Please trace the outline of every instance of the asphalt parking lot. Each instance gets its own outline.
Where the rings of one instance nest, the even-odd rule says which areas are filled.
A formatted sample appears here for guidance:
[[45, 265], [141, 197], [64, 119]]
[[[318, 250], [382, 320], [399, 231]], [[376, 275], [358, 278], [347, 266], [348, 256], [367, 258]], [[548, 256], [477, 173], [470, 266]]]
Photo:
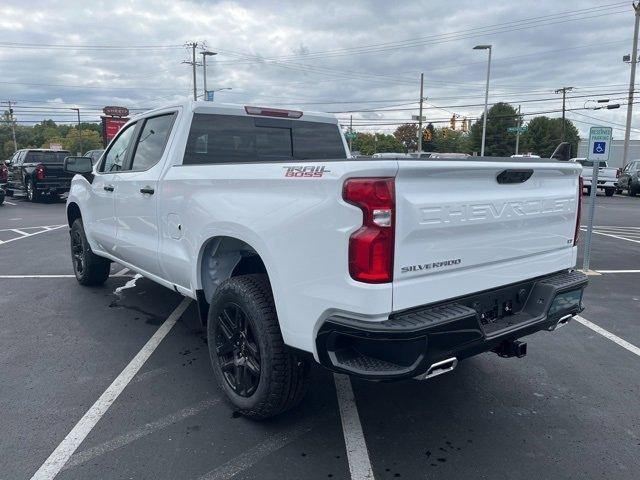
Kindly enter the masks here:
[[[584, 322], [574, 321], [554, 333], [538, 333], [528, 338], [529, 352], [524, 359], [503, 359], [489, 353], [465, 361], [452, 373], [426, 382], [374, 383], [337, 377], [318, 366], [313, 369], [310, 392], [300, 408], [260, 424], [238, 416], [223, 402], [210, 370], [207, 348], [193, 305], [186, 305], [180, 296], [114, 264], [111, 278], [100, 288], [83, 288], [76, 283], [70, 262], [64, 203], [31, 204], [10, 197], [0, 213], [0, 479], [31, 478], [51, 456], [61, 454], [76, 438], [80, 443], [55, 478], [253, 479], [433, 478], [577, 478], [637, 479], [640, 468], [640, 314], [640, 198], [598, 196], [591, 268], [601, 273], [591, 276], [585, 299]], [[156, 349], [124, 385], [117, 382], [150, 340], [159, 339]], [[157, 332], [167, 326], [167, 318], [178, 320], [163, 338]], [[99, 415], [87, 419], [85, 414], [97, 404]], [[117, 398], [111, 394], [119, 385], [123, 389]], [[171, 312], [187, 307], [179, 318]]]

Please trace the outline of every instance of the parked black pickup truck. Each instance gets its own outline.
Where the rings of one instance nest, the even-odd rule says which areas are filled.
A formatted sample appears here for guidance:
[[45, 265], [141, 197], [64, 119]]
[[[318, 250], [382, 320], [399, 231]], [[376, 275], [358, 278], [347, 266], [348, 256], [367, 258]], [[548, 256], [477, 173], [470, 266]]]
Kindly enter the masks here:
[[8, 170], [8, 179], [4, 188], [7, 195], [24, 194], [29, 201], [37, 201], [46, 194], [59, 196], [69, 191], [72, 175], [63, 171], [63, 162], [64, 158], [71, 155], [69, 151], [42, 149], [23, 149], [17, 151], [6, 163]]

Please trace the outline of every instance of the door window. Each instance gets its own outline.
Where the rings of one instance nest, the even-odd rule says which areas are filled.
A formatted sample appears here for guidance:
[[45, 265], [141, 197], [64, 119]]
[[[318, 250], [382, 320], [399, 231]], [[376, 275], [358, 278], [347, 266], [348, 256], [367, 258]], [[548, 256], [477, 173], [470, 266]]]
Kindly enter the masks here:
[[107, 173], [116, 172], [122, 169], [127, 156], [127, 152], [134, 134], [135, 128], [135, 124], [130, 124], [125, 130], [121, 131], [118, 137], [110, 147], [106, 154], [99, 170], [101, 172]]
[[167, 140], [169, 136], [175, 115], [172, 113], [149, 118], [146, 120], [137, 141], [133, 156], [133, 160], [129, 169], [137, 171], [147, 170], [157, 164], [162, 157]]

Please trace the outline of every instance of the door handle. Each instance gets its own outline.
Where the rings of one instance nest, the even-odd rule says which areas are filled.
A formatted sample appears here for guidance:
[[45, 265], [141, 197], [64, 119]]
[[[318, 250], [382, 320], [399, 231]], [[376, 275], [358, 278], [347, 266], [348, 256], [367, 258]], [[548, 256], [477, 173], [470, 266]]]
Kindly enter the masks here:
[[112, 192], [114, 191], [114, 186], [112, 185], [104, 185], [103, 188], [105, 191]]
[[141, 194], [142, 193], [151, 195], [154, 194], [154, 189], [148, 186], [146, 186], [140, 189]]

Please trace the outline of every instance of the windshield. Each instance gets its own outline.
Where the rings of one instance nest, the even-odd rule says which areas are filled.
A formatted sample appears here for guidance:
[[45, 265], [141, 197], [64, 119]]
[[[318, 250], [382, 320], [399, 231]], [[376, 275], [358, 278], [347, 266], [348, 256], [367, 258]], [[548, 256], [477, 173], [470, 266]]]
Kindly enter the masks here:
[[44, 164], [63, 163], [64, 158], [71, 155], [69, 151], [29, 151], [26, 156], [24, 163], [40, 163]]
[[[579, 163], [586, 167], [593, 167], [593, 161], [589, 160], [580, 160]], [[605, 168], [607, 167], [607, 163], [604, 161], [600, 161], [598, 167], [601, 168]]]

